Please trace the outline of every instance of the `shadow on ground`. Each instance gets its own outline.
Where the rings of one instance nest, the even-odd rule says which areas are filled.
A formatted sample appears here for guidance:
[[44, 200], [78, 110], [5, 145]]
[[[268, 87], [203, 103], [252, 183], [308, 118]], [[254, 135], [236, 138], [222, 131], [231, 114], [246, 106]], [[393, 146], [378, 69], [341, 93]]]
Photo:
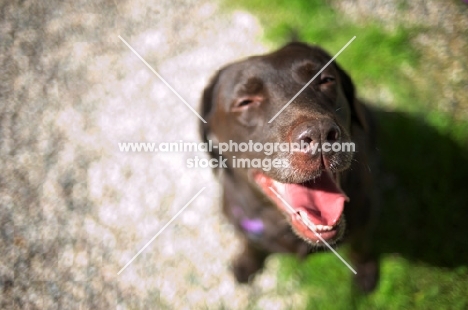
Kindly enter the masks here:
[[399, 253], [410, 260], [419, 261], [442, 267], [455, 267], [468, 264], [468, 226], [466, 222], [468, 218], [468, 150], [459, 146], [449, 137], [439, 132], [416, 116], [398, 112], [390, 112], [376, 111], [377, 117], [380, 128], [378, 135], [379, 147], [383, 165], [383, 174], [379, 186], [382, 190], [382, 209], [376, 237], [380, 253]]

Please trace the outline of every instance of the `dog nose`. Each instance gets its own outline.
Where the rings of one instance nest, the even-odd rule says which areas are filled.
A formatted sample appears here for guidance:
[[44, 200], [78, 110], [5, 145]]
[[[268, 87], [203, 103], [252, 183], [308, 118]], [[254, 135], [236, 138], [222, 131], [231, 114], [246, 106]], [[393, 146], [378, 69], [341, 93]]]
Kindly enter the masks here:
[[327, 142], [332, 143], [341, 141], [341, 131], [337, 124], [336, 123], [331, 121], [332, 120], [328, 120], [324, 122], [322, 122], [320, 126], [321, 130], [322, 143]]
[[291, 139], [291, 143], [299, 143], [301, 148], [305, 148], [314, 143], [323, 144], [327, 142], [330, 143], [341, 142], [341, 131], [337, 124], [331, 120], [323, 119], [324, 120], [312, 121], [304, 122], [295, 127], [292, 132]]

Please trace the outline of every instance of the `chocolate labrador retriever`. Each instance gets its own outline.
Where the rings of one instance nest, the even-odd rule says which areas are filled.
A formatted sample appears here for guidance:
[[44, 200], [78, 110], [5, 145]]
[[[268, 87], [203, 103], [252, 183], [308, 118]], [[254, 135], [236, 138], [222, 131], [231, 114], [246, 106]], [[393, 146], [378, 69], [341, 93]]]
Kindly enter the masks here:
[[[373, 201], [372, 176], [370, 167], [374, 159], [373, 151], [372, 124], [369, 111], [356, 99], [353, 83], [350, 78], [336, 63], [332, 63], [281, 112], [277, 114], [322, 68], [332, 58], [319, 47], [298, 43], [291, 43], [278, 50], [266, 55], [256, 56], [228, 65], [218, 71], [204, 91], [201, 112], [207, 123], [201, 123], [202, 138], [213, 143], [211, 157], [223, 160], [228, 168], [216, 169], [223, 189], [223, 211], [243, 238], [243, 251], [233, 263], [234, 274], [239, 283], [248, 282], [256, 272], [261, 269], [267, 256], [272, 253], [295, 253], [302, 258], [324, 247], [323, 241], [333, 245], [342, 240], [349, 241], [351, 262], [357, 272], [354, 280], [363, 291], [372, 291], [378, 280], [378, 261], [372, 250], [370, 237], [376, 212], [376, 205]], [[352, 146], [353, 142], [355, 147], [342, 150], [344, 145]], [[287, 148], [283, 145], [297, 146]]]

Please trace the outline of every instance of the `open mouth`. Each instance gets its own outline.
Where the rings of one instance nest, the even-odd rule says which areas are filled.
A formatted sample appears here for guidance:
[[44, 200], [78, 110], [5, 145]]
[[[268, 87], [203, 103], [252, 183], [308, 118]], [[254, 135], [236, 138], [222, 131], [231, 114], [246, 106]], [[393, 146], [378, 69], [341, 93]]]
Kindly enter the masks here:
[[[344, 225], [342, 217], [345, 202], [350, 200], [341, 189], [339, 185], [338, 174], [334, 175], [331, 171], [324, 169], [319, 176], [303, 183], [281, 183], [271, 178], [260, 172], [254, 175], [255, 180], [262, 190], [271, 200], [275, 202], [279, 209], [289, 215], [290, 222], [293, 229], [297, 235], [312, 244], [320, 244], [321, 241], [317, 234], [323, 239], [328, 242], [335, 242], [341, 238], [344, 230]], [[315, 232], [304, 222], [312, 223]], [[282, 198], [281, 200], [277, 195], [278, 193]]]

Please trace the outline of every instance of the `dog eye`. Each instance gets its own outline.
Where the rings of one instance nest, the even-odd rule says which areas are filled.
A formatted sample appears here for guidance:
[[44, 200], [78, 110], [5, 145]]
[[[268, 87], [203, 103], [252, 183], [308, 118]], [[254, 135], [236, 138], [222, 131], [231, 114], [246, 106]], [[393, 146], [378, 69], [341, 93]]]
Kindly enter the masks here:
[[260, 104], [262, 100], [262, 98], [258, 96], [252, 96], [254, 97], [249, 97], [241, 98], [236, 101], [232, 107], [232, 110], [235, 111], [241, 111], [248, 108], [252, 106], [255, 106]]
[[247, 106], [253, 103], [253, 100], [249, 99], [243, 99], [245, 100], [240, 100], [240, 101], [236, 103], [235, 107], [238, 108], [242, 107]]
[[330, 84], [334, 83], [335, 79], [334, 77], [328, 76], [324, 76], [322, 77], [321, 78], [319, 84], [323, 85]]

